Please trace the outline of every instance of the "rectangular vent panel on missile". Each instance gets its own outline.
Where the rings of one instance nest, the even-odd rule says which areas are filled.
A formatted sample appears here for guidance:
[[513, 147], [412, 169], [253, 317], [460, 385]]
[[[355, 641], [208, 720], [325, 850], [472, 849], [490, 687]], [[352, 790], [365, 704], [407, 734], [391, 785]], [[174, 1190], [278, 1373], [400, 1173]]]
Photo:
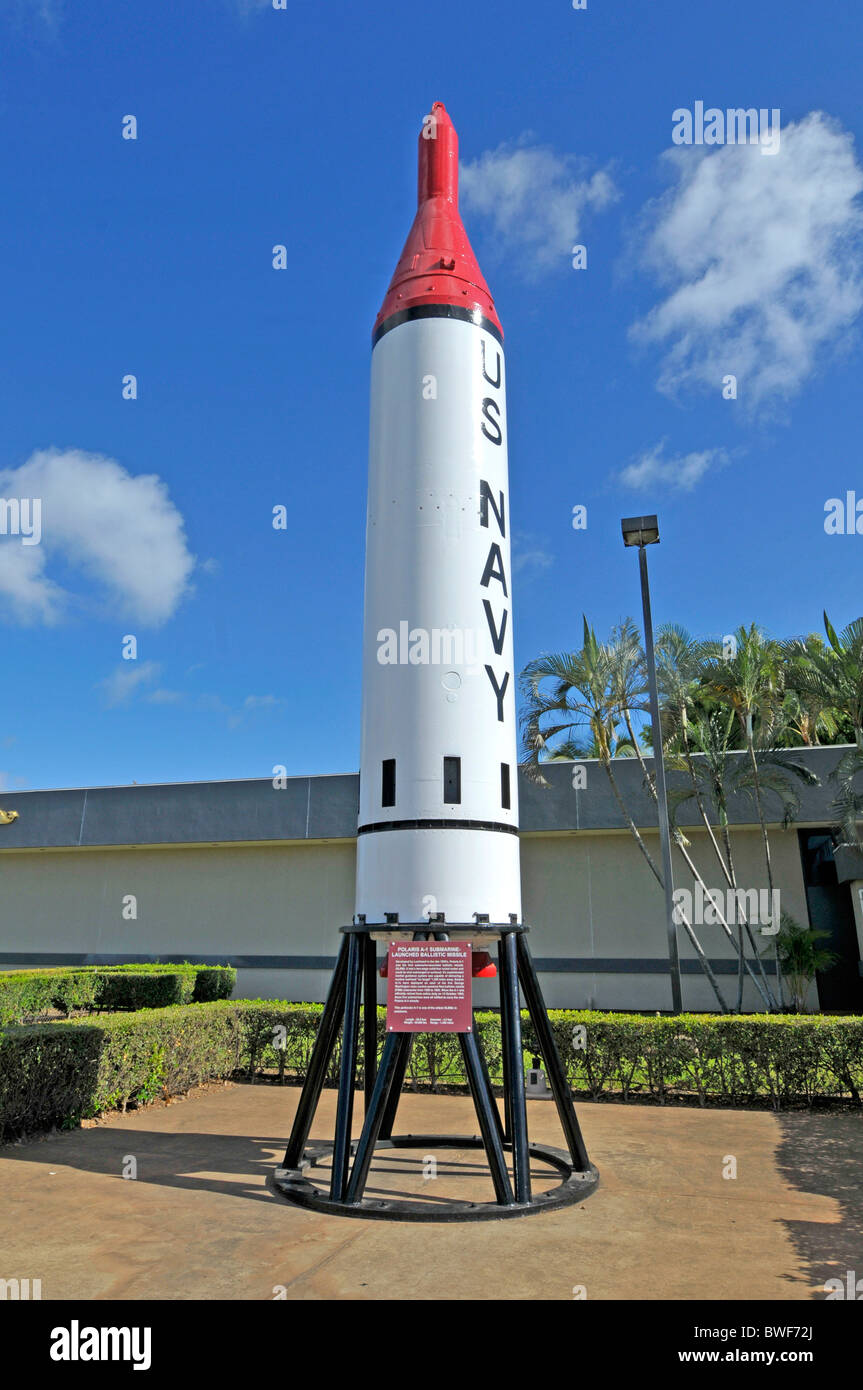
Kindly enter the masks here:
[[382, 807], [394, 807], [396, 803], [396, 760], [393, 758], [382, 760], [382, 782], [381, 801]]
[[510, 772], [510, 765], [506, 763], [501, 763], [501, 804], [502, 808], [507, 810], [511, 809]]
[[449, 805], [461, 803], [461, 759], [457, 757], [444, 757], [444, 802]]

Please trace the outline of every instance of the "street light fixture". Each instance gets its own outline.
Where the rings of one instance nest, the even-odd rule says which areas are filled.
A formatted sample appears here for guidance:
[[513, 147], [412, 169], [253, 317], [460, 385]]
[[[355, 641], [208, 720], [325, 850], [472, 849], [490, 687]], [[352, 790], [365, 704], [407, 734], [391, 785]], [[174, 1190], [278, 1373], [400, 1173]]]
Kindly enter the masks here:
[[646, 658], [652, 726], [659, 826], [662, 856], [673, 1013], [682, 1012], [681, 977], [676, 923], [674, 917], [673, 885], [670, 834], [656, 671], [646, 552], [645, 546], [659, 543], [658, 520], [656, 514], [622, 519], [621, 528], [625, 547], [638, 546], [642, 597]]
[[659, 543], [658, 521], [656, 515], [650, 515], [623, 519], [621, 523], [624, 545], [628, 547]]

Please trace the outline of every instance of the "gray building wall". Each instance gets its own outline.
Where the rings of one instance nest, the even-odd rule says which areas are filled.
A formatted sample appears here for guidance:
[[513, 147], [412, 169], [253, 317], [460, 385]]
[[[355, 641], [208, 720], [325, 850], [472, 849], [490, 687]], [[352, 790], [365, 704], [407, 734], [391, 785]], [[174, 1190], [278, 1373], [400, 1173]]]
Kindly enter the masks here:
[[[355, 845], [345, 840], [332, 842], [20, 851], [2, 855], [2, 949], [6, 967], [108, 959], [113, 956], [141, 959], [163, 956], [230, 961], [238, 966], [237, 996], [321, 1000], [325, 994], [343, 923], [350, 921], [353, 905]], [[670, 1006], [663, 896], [628, 831], [531, 834], [522, 838], [522, 870], [526, 919], [548, 1006], [656, 1009]], [[776, 879], [782, 886], [784, 904], [805, 923], [806, 909], [796, 835], [775, 830], [772, 839]], [[759, 831], [738, 830], [735, 843], [740, 884], [759, 887], [765, 882]], [[715, 998], [699, 969], [683, 975], [684, 1004], [693, 1009], [714, 1008]], [[718, 926], [697, 929], [703, 948], [714, 962], [733, 960], [732, 949]], [[710, 887], [720, 887], [703, 834], [691, 832], [692, 853]], [[495, 982], [476, 981], [476, 1005], [497, 1003]], [[697, 957], [681, 929], [681, 957], [685, 966]], [[723, 993], [733, 1003], [735, 985], [731, 975], [722, 975]], [[655, 858], [660, 854], [655, 831], [644, 835]], [[747, 985], [746, 1006], [758, 1007], [757, 994]], [[694, 886], [678, 869], [678, 885]]]
[[[17, 821], [0, 828], [0, 968], [170, 957], [229, 962], [238, 968], [237, 996], [321, 1000], [338, 947], [340, 926], [352, 920], [358, 777], [287, 778], [283, 785], [261, 780], [3, 793], [3, 808], [20, 812]], [[572, 764], [547, 764], [545, 788], [520, 778], [523, 897], [533, 951], [549, 1006], [662, 1009], [670, 1006], [663, 895], [623, 821], [601, 766], [587, 761], [585, 784], [574, 790]], [[744, 888], [766, 888], [762, 845], [751, 802], [741, 799], [730, 806], [738, 882]], [[770, 845], [783, 904], [803, 925], [808, 921], [797, 835], [773, 824]], [[803, 789], [798, 826], [831, 825], [829, 773], [842, 749], [794, 750], [818, 774], [820, 785]], [[621, 791], [657, 864], [660, 860], [655, 811], [635, 762], [623, 759], [615, 768]], [[696, 928], [730, 1003], [736, 998], [734, 951], [718, 925]], [[680, 937], [685, 1007], [715, 1008], [715, 998], [682, 927]], [[708, 887], [725, 888], [721, 873], [691, 804], [681, 820]], [[476, 981], [476, 1004], [497, 1003], [495, 982]], [[693, 889], [682, 860], [675, 854], [675, 884]], [[747, 980], [745, 1007], [758, 1008], [759, 996]], [[856, 860], [841, 877], [863, 878]]]
[[[579, 973], [550, 972], [542, 978], [549, 1007], [665, 1009], [671, 1004], [663, 894], [632, 837], [626, 832], [584, 832], [576, 834], [525, 837], [522, 842], [522, 872], [526, 918], [532, 924], [531, 943], [534, 956], [567, 958]], [[796, 834], [775, 829], [771, 839], [776, 883], [781, 885], [783, 905], [804, 924], [807, 920], [806, 901]], [[731, 1005], [736, 1001], [736, 979], [726, 971], [736, 969], [736, 955], [720, 925], [695, 927], [701, 946], [715, 968], [723, 995]], [[678, 931], [683, 972], [683, 1007], [698, 1010], [716, 1008], [716, 998], [683, 927]], [[767, 887], [760, 830], [749, 828], [734, 833], [738, 883], [747, 887]], [[690, 852], [709, 889], [726, 887], [705, 832], [690, 830]], [[682, 860], [675, 854], [675, 885], [694, 892], [695, 885]], [[660, 863], [658, 831], [643, 831], [643, 838], [655, 862]], [[754, 1010], [760, 1007], [759, 995], [747, 977], [743, 1005]], [[770, 941], [755, 934], [763, 950]]]

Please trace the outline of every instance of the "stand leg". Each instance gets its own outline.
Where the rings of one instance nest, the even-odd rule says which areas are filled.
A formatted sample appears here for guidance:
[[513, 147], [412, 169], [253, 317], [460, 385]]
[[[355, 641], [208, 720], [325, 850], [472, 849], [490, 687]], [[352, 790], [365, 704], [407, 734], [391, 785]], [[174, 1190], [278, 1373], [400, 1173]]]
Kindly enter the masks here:
[[369, 933], [363, 940], [363, 986], [364, 1032], [363, 1054], [364, 1070], [364, 1113], [368, 1112], [375, 1081], [377, 1068], [377, 970], [376, 943]]
[[479, 1058], [476, 1040], [472, 1033], [459, 1033], [459, 1039], [467, 1074], [498, 1203], [511, 1206], [514, 1200], [500, 1135], [500, 1121], [495, 1122], [494, 1114], [496, 1107], [490, 1090], [486, 1089], [482, 1063]]
[[391, 1138], [396, 1115], [406, 1074], [413, 1048], [414, 1034], [405, 1034], [407, 1041], [402, 1051], [393, 1079], [387, 1103], [380, 1130], [379, 1137], [385, 1139]]
[[531, 1195], [530, 1167], [518, 980], [516, 933], [510, 932], [503, 935], [499, 959], [502, 967], [500, 991], [501, 997], [501, 1017], [504, 1055], [508, 1058], [508, 1076], [511, 1111], [513, 1175], [517, 1202], [529, 1202]]
[[561, 1123], [573, 1163], [578, 1171], [586, 1172], [591, 1165], [575, 1111], [562, 1062], [553, 1037], [529, 948], [523, 934], [519, 933], [517, 937], [518, 972], [527, 1005], [539, 1042]]
[[500, 1137], [502, 1145], [508, 1140], [493, 1091], [487, 1061], [478, 1034], [475, 1034], [477, 1055], [480, 1065], [484, 1087], [491, 1098], [491, 1109]]
[[498, 943], [498, 974], [500, 993], [500, 1019], [502, 1050], [502, 1063], [504, 1102], [504, 1140], [508, 1142], [512, 1139], [512, 1089], [509, 1071], [509, 1059], [508, 1052], [504, 1039], [504, 979], [506, 967], [504, 942], [502, 937]]
[[352, 1204], [358, 1204], [362, 1199], [375, 1148], [392, 1088], [395, 1075], [410, 1042], [410, 1034], [392, 1032], [387, 1037], [383, 1050], [369, 1109], [365, 1117], [362, 1133], [358, 1142], [345, 1200]]
[[313, 1048], [308, 1071], [283, 1161], [284, 1168], [295, 1169], [300, 1164], [320, 1097], [329, 1063], [338, 1033], [344, 1001], [349, 947], [346, 934], [343, 938], [324, 1009]]
[[363, 944], [358, 933], [350, 933], [339, 1085], [332, 1163], [330, 1195], [332, 1200], [343, 1201], [346, 1186], [350, 1153], [358, 1035], [360, 999], [362, 976], [361, 954]]

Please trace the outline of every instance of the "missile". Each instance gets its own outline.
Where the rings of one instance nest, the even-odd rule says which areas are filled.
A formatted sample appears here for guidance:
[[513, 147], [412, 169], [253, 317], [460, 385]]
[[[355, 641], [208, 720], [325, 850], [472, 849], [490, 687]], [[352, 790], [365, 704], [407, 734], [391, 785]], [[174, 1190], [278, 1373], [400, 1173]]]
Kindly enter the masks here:
[[423, 122], [418, 141], [418, 204], [415, 219], [373, 328], [363, 651], [360, 801], [357, 849], [356, 914], [369, 924], [521, 922], [509, 499], [503, 330], [458, 212], [458, 138], [444, 105], [437, 101]]

